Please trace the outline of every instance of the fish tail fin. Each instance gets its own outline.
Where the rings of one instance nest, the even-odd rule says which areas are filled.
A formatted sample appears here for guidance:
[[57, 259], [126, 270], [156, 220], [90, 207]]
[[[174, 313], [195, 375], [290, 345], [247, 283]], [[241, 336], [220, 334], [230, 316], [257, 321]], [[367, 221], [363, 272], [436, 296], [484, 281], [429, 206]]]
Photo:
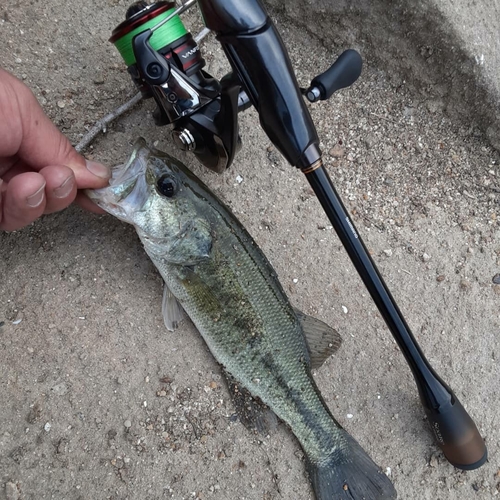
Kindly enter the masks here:
[[317, 500], [391, 500], [397, 497], [396, 491], [388, 478], [372, 460], [355, 440], [345, 432], [346, 444], [342, 450], [333, 452], [326, 460], [322, 460], [320, 464], [315, 464], [308, 460], [308, 472]]

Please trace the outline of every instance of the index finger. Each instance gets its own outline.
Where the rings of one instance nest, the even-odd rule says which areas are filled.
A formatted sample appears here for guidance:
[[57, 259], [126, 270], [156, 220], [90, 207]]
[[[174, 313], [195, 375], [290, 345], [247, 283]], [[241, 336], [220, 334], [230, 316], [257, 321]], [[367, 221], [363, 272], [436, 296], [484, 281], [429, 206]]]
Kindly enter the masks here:
[[0, 69], [0, 136], [6, 139], [0, 143], [0, 156], [16, 156], [33, 169], [38, 171], [49, 165], [65, 165], [74, 171], [77, 187], [81, 189], [93, 189], [105, 186], [110, 177], [110, 170], [99, 163], [87, 160], [82, 156], [78, 154], [69, 141], [57, 128], [45, 114], [31, 90], [19, 80], [5, 71]]

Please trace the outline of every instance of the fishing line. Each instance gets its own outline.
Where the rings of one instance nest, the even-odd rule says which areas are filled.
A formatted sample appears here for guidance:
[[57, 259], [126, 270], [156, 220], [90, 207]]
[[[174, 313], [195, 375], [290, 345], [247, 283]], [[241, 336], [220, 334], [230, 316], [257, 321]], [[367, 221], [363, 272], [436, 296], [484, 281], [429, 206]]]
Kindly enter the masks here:
[[[140, 16], [134, 15], [133, 9], [129, 18], [115, 29], [110, 40], [116, 47], [128, 67], [136, 63], [135, 55], [133, 50], [132, 41], [136, 35], [149, 29], [154, 28], [174, 13], [176, 8], [174, 3], [158, 2], [146, 15], [143, 10]], [[188, 34], [188, 32], [183, 23], [179, 15], [175, 15], [167, 22], [156, 29], [149, 40], [150, 45], [154, 50], [159, 51], [173, 44], [180, 39]], [[142, 6], [142, 2], [138, 2], [137, 7]]]

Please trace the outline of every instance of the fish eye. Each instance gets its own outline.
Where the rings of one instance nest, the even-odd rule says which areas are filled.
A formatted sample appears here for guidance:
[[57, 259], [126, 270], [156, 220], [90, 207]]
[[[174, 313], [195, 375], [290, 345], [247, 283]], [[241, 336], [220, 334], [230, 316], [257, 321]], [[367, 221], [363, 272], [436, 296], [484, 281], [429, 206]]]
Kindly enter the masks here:
[[177, 193], [178, 189], [177, 183], [172, 177], [167, 174], [160, 176], [157, 182], [157, 188], [160, 193], [165, 196], [169, 198], [173, 197]]

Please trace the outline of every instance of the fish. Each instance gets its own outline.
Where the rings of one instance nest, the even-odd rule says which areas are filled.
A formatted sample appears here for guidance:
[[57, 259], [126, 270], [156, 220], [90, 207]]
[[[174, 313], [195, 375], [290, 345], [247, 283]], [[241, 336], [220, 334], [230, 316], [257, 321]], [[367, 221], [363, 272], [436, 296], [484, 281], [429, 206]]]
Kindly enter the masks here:
[[393, 484], [356, 441], [335, 419], [324, 401], [312, 375], [312, 369], [318, 366], [339, 347], [341, 340], [337, 332], [321, 321], [304, 314], [292, 307], [273, 268], [261, 250], [233, 213], [180, 161], [148, 145], [144, 139], [139, 138], [127, 163], [114, 168], [109, 186], [86, 192], [89, 198], [113, 216], [134, 226], [146, 252], [165, 282], [162, 310], [167, 330], [175, 330], [185, 314], [190, 318], [228, 379], [229, 391], [242, 421], [248, 427], [262, 432], [272, 426], [272, 415], [283, 421], [297, 438], [305, 454], [307, 471], [317, 500], [389, 500], [397, 497]]

